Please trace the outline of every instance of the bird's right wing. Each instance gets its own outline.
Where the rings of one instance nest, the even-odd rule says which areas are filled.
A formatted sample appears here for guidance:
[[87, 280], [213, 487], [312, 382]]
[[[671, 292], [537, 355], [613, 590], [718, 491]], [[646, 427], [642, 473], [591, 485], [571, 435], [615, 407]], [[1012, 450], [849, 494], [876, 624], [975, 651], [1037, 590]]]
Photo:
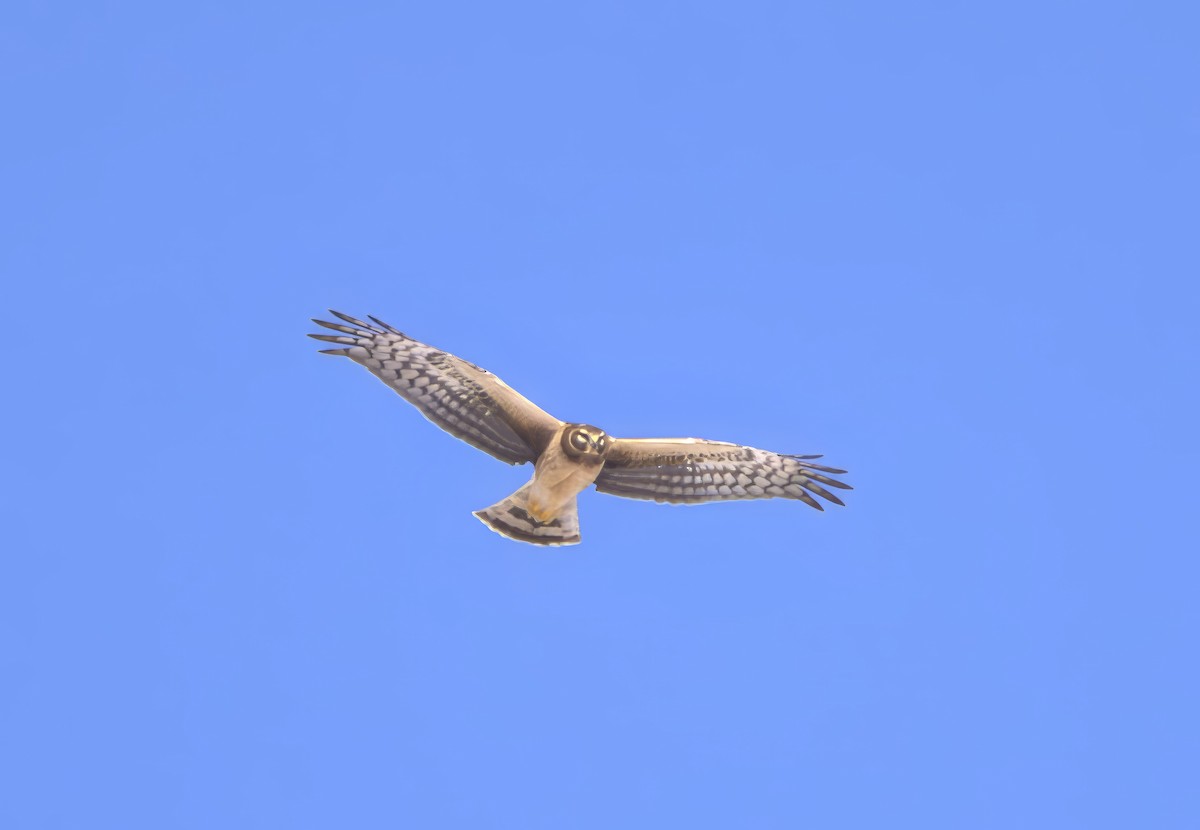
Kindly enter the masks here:
[[678, 503], [697, 503], [738, 499], [787, 498], [798, 499], [817, 509], [823, 509], [813, 494], [839, 505], [843, 502], [823, 486], [849, 490], [851, 486], [831, 477], [846, 471], [812, 463], [818, 456], [786, 455], [735, 444], [690, 438], [614, 439], [605, 456], [605, 464], [594, 484], [598, 491], [624, 497]]
[[321, 350], [326, 354], [345, 356], [361, 364], [421, 411], [424, 416], [451, 434], [507, 463], [518, 464], [535, 461], [562, 423], [523, 397], [493, 374], [460, 358], [412, 339], [372, 316], [374, 326], [332, 310], [332, 314], [350, 325], [342, 325], [314, 319], [315, 323], [340, 334], [309, 334], [315, 339], [338, 344], [343, 348]]

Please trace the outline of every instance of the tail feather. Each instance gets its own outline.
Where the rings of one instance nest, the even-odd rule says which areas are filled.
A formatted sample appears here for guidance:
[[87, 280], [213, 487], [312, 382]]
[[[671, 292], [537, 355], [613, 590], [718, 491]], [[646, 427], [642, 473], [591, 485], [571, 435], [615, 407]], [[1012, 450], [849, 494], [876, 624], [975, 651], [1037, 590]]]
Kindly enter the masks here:
[[482, 522], [497, 533], [516, 540], [533, 544], [552, 546], [579, 544], [580, 538], [576, 500], [572, 499], [554, 518], [547, 522], [540, 522], [527, 511], [527, 495], [531, 484], [526, 484], [511, 495], [489, 507], [474, 513]]

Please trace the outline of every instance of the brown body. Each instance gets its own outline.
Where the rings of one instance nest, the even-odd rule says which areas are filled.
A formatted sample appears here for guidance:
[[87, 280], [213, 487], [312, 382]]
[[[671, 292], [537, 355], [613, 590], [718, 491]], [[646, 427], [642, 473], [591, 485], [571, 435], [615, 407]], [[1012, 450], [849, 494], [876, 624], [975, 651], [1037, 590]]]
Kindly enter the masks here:
[[[531, 487], [528, 494], [528, 506], [530, 514], [540, 521], [549, 521], [580, 493], [594, 482], [604, 465], [604, 459], [596, 454], [581, 454], [573, 457], [563, 448], [561, 440], [552, 440], [537, 461]], [[563, 434], [574, 427], [569, 425], [563, 427]]]
[[579, 542], [579, 531], [576, 500], [579, 493], [594, 483], [604, 466], [610, 439], [603, 431], [589, 425], [564, 424], [550, 439], [536, 461], [533, 478], [512, 495], [475, 515], [493, 530], [515, 539], [543, 544], [573, 544]]

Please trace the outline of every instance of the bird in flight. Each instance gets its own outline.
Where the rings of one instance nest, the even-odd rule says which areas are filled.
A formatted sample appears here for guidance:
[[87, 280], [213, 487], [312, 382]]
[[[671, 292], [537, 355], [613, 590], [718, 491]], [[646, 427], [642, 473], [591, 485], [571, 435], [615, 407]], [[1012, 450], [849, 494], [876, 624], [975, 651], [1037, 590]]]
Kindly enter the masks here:
[[593, 483], [599, 492], [630, 498], [689, 504], [730, 500], [777, 498], [797, 499], [820, 511], [824, 508], [814, 495], [840, 506], [844, 503], [826, 487], [849, 490], [851, 486], [832, 477], [846, 471], [812, 463], [819, 455], [787, 455], [730, 443], [691, 438], [626, 439], [613, 437], [593, 425], [560, 421], [516, 392], [495, 375], [467, 361], [413, 339], [372, 316], [370, 324], [331, 310], [344, 324], [312, 319], [315, 323], [337, 334], [309, 334], [313, 338], [339, 345], [320, 353], [347, 357], [365, 367], [439, 427], [467, 443], [511, 465], [534, 463], [534, 477], [510, 496], [473, 514], [492, 530], [512, 539], [539, 545], [572, 545], [580, 541], [576, 496]]

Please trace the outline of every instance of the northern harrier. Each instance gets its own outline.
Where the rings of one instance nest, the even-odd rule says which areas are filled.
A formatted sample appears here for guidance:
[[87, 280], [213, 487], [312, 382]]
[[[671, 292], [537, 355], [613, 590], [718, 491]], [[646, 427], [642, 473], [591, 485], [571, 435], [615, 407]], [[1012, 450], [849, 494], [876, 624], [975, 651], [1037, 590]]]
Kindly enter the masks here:
[[512, 539], [542, 545], [568, 545], [580, 542], [576, 496], [593, 482], [598, 491], [624, 497], [676, 503], [690, 503], [775, 497], [797, 499], [821, 511], [815, 495], [841, 506], [843, 502], [822, 485], [847, 490], [852, 487], [829, 476], [846, 472], [812, 463], [819, 455], [786, 455], [735, 444], [691, 438], [620, 439], [588, 424], [562, 422], [540, 409], [493, 374], [462, 359], [412, 339], [372, 316], [373, 325], [331, 310], [347, 326], [314, 319], [316, 324], [339, 333], [308, 335], [341, 346], [321, 353], [348, 357], [368, 369], [443, 430], [509, 464], [535, 463], [533, 478], [513, 494], [474, 515], [493, 530]]

